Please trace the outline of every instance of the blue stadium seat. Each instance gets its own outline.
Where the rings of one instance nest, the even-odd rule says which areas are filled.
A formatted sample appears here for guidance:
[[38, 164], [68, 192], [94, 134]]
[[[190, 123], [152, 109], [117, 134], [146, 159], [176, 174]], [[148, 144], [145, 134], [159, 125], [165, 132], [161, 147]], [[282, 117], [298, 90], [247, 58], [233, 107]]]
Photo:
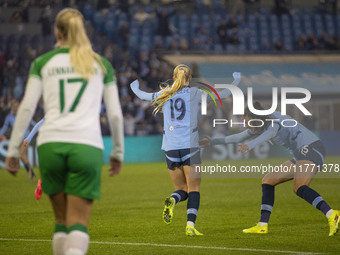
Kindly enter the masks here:
[[114, 22], [116, 22], [116, 17], [114, 12], [109, 11], [105, 16], [105, 20], [107, 21], [110, 20]]
[[257, 21], [256, 17], [252, 14], [250, 14], [249, 16], [248, 14], [247, 21], [247, 22], [249, 26], [256, 25]]
[[179, 23], [183, 22], [187, 22], [188, 20], [188, 19], [187, 15], [183, 14], [179, 14], [178, 16], [177, 14], [177, 19]]
[[130, 6], [130, 11], [132, 17], [137, 11], [140, 7], [138, 4], [133, 4]]
[[221, 45], [217, 43], [213, 45], [213, 47], [214, 51], [219, 53], [223, 51], [222, 45]]
[[147, 52], [149, 52], [151, 47], [151, 44], [142, 44], [140, 47], [140, 51]]
[[116, 13], [117, 8], [116, 5], [110, 5], [109, 10], [109, 12]]
[[94, 11], [92, 7], [89, 3], [88, 3], [84, 4], [84, 6], [82, 12], [85, 19], [86, 20], [90, 20], [91, 22]]
[[129, 41], [131, 37], [138, 38], [136, 39], [140, 38], [141, 35], [142, 37], [141, 33], [141, 29], [140, 31], [139, 27], [134, 26], [130, 26], [129, 31], [130, 32], [129, 39]]
[[260, 16], [267, 16], [267, 9], [262, 7], [263, 8], [259, 8], [258, 13], [259, 11]]
[[242, 23], [245, 19], [243, 15], [237, 15], [236, 18], [237, 23]]
[[283, 44], [286, 50], [291, 51], [293, 50], [293, 45], [291, 40], [287, 40], [286, 37], [283, 42]]
[[155, 30], [156, 26], [156, 25], [153, 20], [152, 20], [148, 18], [148, 19], [145, 20], [143, 24], [143, 27], [149, 27], [152, 31]]
[[94, 15], [93, 19], [93, 23], [95, 28], [97, 32], [102, 33], [104, 32], [104, 19], [105, 19], [103, 14], [99, 11], [97, 11]]
[[260, 48], [258, 43], [256, 42], [252, 43], [250, 43], [249, 47], [250, 51], [257, 52], [259, 49]]
[[39, 34], [34, 35], [31, 39], [31, 47], [35, 49], [38, 49], [40, 47], [42, 40], [42, 36]]
[[107, 38], [109, 41], [113, 41], [115, 39], [117, 31], [115, 26], [115, 22], [114, 24], [113, 20], [107, 20], [105, 24], [105, 30]]
[[240, 52], [245, 52], [247, 49], [247, 47], [245, 43], [241, 43], [238, 48]]
[[119, 14], [119, 15], [118, 19], [122, 21], [128, 21], [128, 15], [126, 13], [122, 12]]
[[168, 36], [165, 38], [165, 42], [164, 43], [167, 48], [169, 48], [173, 40], [174, 40], [172, 36]]
[[142, 35], [145, 36], [151, 36], [153, 31], [152, 31], [151, 27], [147, 26], [143, 26], [142, 31]]
[[153, 6], [151, 5], [147, 5], [144, 7], [144, 11], [148, 13], [152, 13], [153, 11]]

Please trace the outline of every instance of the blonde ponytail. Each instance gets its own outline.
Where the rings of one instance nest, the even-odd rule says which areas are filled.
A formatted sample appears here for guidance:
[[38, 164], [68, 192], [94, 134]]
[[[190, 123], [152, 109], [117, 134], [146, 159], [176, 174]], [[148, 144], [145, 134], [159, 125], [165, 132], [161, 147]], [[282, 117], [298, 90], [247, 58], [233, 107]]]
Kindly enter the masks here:
[[78, 10], [70, 8], [66, 8], [59, 12], [56, 18], [56, 28], [60, 31], [62, 35], [64, 40], [68, 43], [70, 49], [69, 51], [70, 55], [71, 63], [76, 72], [80, 74], [84, 79], [88, 80], [91, 75], [95, 74], [94, 61], [98, 63], [105, 74], [107, 71], [99, 55], [93, 51], [91, 44], [86, 34], [84, 26], [84, 20], [82, 14]]
[[174, 70], [173, 76], [174, 80], [173, 84], [171, 86], [167, 85], [163, 87], [161, 84], [160, 88], [162, 93], [155, 99], [152, 101], [152, 105], [156, 106], [153, 112], [156, 114], [160, 111], [166, 102], [172, 97], [173, 97], [176, 92], [182, 90], [186, 84], [190, 81], [191, 77], [191, 71], [189, 67], [185, 65], [182, 64], [177, 66]]

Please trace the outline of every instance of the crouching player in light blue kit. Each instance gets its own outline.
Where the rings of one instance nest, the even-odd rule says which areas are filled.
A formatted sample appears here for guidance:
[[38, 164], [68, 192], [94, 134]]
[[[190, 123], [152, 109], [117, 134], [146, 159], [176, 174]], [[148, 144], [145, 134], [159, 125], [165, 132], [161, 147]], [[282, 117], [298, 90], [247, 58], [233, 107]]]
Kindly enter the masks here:
[[[134, 81], [130, 86], [134, 93], [141, 99], [151, 101], [155, 107], [154, 113], [162, 111], [164, 115], [164, 130], [162, 148], [165, 152], [169, 173], [174, 185], [175, 190], [171, 195], [165, 199], [165, 206], [163, 212], [163, 218], [166, 224], [170, 224], [173, 218], [173, 212], [175, 204], [188, 199], [187, 206], [187, 224], [185, 233], [189, 236], [198, 236], [203, 234], [195, 229], [195, 223], [200, 201], [200, 187], [201, 179], [200, 175], [192, 173], [190, 168], [201, 164], [200, 151], [198, 142], [197, 117], [200, 108], [199, 105], [201, 101], [202, 93], [197, 87], [189, 87], [191, 76], [191, 71], [188, 66], [181, 64], [174, 69], [173, 76], [173, 83], [171, 86], [161, 87], [161, 91], [154, 93], [147, 93], [140, 90], [138, 80]], [[236, 85], [240, 82], [240, 73], [234, 73], [234, 80], [233, 84]], [[220, 93], [220, 98], [225, 98], [230, 95], [230, 91], [226, 89]]]
[[[274, 190], [276, 185], [294, 179], [294, 191], [297, 195], [305, 200], [324, 213], [328, 219], [330, 229], [329, 236], [333, 236], [337, 232], [338, 228], [340, 211], [332, 209], [317, 192], [309, 187], [310, 184], [318, 169], [322, 169], [325, 156], [325, 150], [321, 140], [309, 130], [299, 123], [294, 127], [285, 127], [281, 124], [284, 119], [293, 119], [287, 115], [283, 115], [279, 112], [275, 112], [268, 116], [261, 116], [255, 115], [248, 110], [245, 111], [244, 120], [248, 129], [240, 133], [220, 138], [210, 139], [208, 136], [199, 142], [202, 147], [213, 145], [228, 143], [239, 143], [245, 140], [252, 138], [244, 143], [239, 145], [239, 152], [247, 153], [257, 145], [267, 141], [285, 147], [295, 158], [282, 164], [285, 168], [291, 170], [287, 172], [273, 172], [266, 174], [262, 180], [262, 193], [261, 216], [257, 225], [253, 227], [243, 230], [244, 233], [251, 233], [264, 234], [268, 233], [268, 222], [274, 203]], [[247, 123], [251, 119], [260, 119], [265, 123], [264, 119], [275, 119], [272, 124], [271, 120], [266, 126], [260, 127], [249, 127]], [[263, 110], [259, 103], [255, 103], [254, 107], [259, 110]]]

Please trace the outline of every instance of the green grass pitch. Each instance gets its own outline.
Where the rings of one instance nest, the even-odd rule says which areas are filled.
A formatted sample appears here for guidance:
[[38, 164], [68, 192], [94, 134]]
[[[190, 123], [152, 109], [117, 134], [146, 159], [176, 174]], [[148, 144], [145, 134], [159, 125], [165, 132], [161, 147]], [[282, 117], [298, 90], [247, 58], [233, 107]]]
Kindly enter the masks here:
[[[164, 224], [162, 220], [163, 199], [174, 191], [165, 163], [152, 163], [148, 164], [125, 164], [121, 174], [110, 179], [107, 172], [108, 166], [103, 166], [102, 181], [102, 197], [100, 201], [95, 202], [89, 228], [91, 242], [88, 254], [279, 254], [309, 254], [313, 253], [340, 254], [340, 233], [333, 237], [328, 237], [328, 223], [322, 213], [295, 195], [292, 190], [292, 181], [277, 186], [275, 204], [270, 222], [268, 235], [247, 235], [242, 233], [242, 229], [252, 226], [258, 221], [261, 197], [261, 180], [257, 178], [250, 179], [206, 178], [202, 180], [201, 191], [201, 202], [196, 227], [205, 235], [201, 237], [186, 237], [184, 232], [186, 223], [186, 201], [176, 205], [173, 223], [169, 225]], [[34, 192], [36, 182], [32, 183], [27, 178], [25, 170], [21, 170], [16, 178], [3, 170], [0, 174], [0, 254], [52, 254], [51, 239], [54, 226], [52, 212], [47, 195], [43, 195], [40, 201], [35, 201]], [[329, 179], [317, 178], [312, 183], [311, 187], [315, 188], [332, 207], [340, 210], [340, 178]], [[328, 157], [327, 163], [340, 163], [340, 158]], [[274, 164], [280, 164], [283, 159], [273, 159], [265, 161]], [[258, 164], [262, 161], [255, 160], [246, 164]], [[242, 164], [242, 161], [233, 161], [232, 164]], [[154, 246], [157, 244], [165, 244], [170, 246]]]

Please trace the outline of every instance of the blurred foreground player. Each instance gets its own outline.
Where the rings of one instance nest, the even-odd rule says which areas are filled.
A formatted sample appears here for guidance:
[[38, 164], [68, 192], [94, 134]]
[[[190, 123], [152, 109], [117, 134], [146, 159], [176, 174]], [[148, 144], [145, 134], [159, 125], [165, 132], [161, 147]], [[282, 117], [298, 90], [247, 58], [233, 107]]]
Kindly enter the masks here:
[[94, 52], [84, 29], [84, 19], [80, 12], [74, 9], [65, 9], [58, 13], [55, 23], [55, 34], [57, 41], [57, 48], [37, 58], [32, 65], [24, 98], [20, 106], [11, 139], [6, 164], [8, 171], [14, 175], [19, 171], [19, 147], [23, 138], [25, 130], [36, 108], [39, 98], [43, 96], [45, 115], [45, 122], [40, 128], [37, 141], [43, 192], [49, 195], [55, 217], [56, 225], [53, 237], [53, 254], [82, 255], [87, 253], [89, 241], [87, 230], [90, 215], [94, 199], [100, 199], [100, 183], [102, 164], [102, 155], [103, 143], [100, 128], [99, 117], [102, 98], [104, 96], [114, 144], [114, 149], [111, 154], [111, 161], [110, 176], [120, 173], [123, 157], [123, 120], [113, 68], [107, 60]]

